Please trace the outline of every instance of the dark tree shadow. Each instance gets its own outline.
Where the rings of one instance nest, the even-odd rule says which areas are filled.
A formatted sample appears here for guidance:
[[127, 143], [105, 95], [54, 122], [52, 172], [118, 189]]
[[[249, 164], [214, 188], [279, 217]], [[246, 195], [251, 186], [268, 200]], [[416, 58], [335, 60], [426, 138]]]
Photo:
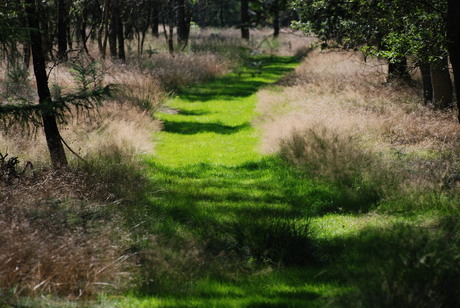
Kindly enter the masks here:
[[238, 133], [240, 131], [246, 129], [250, 127], [250, 123], [245, 123], [241, 125], [235, 126], [228, 126], [223, 124], [215, 123], [202, 123], [192, 122], [170, 121], [167, 120], [163, 122], [164, 127], [164, 131], [171, 133], [187, 135], [191, 135], [201, 133], [211, 132], [213, 133], [226, 135]]

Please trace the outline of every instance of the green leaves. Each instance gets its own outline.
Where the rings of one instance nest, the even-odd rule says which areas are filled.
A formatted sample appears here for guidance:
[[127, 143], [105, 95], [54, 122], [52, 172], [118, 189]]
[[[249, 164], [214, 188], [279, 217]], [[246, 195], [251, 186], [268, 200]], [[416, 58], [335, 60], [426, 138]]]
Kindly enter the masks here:
[[446, 1], [442, 0], [429, 0], [422, 3], [415, 1], [389, 0], [334, 0], [330, 1], [318, 0], [295, 0], [292, 7], [299, 13], [300, 20], [294, 24], [295, 27], [304, 31], [314, 33], [325, 42], [333, 41], [346, 49], [359, 48], [367, 54], [387, 58], [391, 61], [397, 58], [411, 56], [416, 63], [423, 63], [432, 62], [446, 54], [445, 20], [443, 13]]

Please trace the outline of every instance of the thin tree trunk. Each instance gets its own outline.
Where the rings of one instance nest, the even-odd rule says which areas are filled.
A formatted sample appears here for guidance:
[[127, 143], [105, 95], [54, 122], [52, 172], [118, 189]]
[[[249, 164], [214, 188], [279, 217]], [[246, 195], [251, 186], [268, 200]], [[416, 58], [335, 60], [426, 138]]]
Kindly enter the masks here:
[[453, 69], [454, 76], [454, 80], [457, 103], [459, 113], [458, 118], [460, 123], [460, 17], [460, 2], [457, 0], [448, 0], [447, 28], [448, 45], [448, 49], [450, 61]]
[[[44, 54], [45, 60], [49, 60], [53, 59], [52, 42], [50, 38], [50, 31], [48, 22], [47, 18], [43, 18], [39, 21], [39, 25], [42, 25], [41, 32], [42, 32], [41, 39], [42, 43], [42, 47], [45, 52]], [[37, 14], [39, 14], [38, 11]]]
[[174, 57], [174, 38], [173, 40], [174, 32], [174, 0], [168, 0], [168, 5], [167, 9], [168, 19], [169, 35], [168, 36], [168, 46], [170, 54]]
[[241, 0], [241, 35], [243, 39], [249, 40], [250, 36], [249, 29], [250, 18], [249, 13], [249, 0]]
[[123, 23], [122, 19], [121, 12], [120, 2], [118, 1], [115, 8], [117, 33], [118, 49], [118, 57], [123, 63], [126, 59], [124, 47], [124, 36]]
[[225, 26], [224, 14], [223, 10], [224, 12], [224, 3], [222, 2], [220, 2], [219, 10], [219, 14], [220, 26], [223, 27]]
[[85, 17], [87, 14], [86, 9], [83, 10], [83, 15], [84, 15], [81, 20], [80, 28], [79, 30], [79, 34], [81, 38], [81, 45], [86, 54], [89, 54], [89, 51], [87, 47], [87, 42], [88, 38], [86, 33], [87, 27], [87, 25]]
[[31, 51], [30, 43], [28, 41], [23, 43], [23, 66], [24, 70], [28, 70], [30, 65]]
[[431, 74], [430, 63], [421, 64], [420, 69], [422, 77], [423, 89], [423, 95], [425, 104], [427, 104], [433, 101], [433, 88], [431, 78]]
[[452, 82], [450, 76], [447, 58], [441, 60], [437, 63], [431, 65], [431, 74], [433, 89], [433, 101], [435, 108], [440, 109], [447, 108], [452, 106], [453, 97], [453, 93]]
[[207, 9], [208, 5], [207, 0], [199, 0], [198, 4], [198, 24], [200, 28], [206, 28], [207, 26]]
[[141, 30], [139, 34], [138, 41], [138, 55], [142, 55], [143, 54], [145, 39], [147, 32], [151, 24], [152, 14], [153, 7], [152, 6], [152, 2], [150, 1], [148, 2], [147, 11], [147, 20], [144, 27]]
[[406, 81], [410, 79], [410, 75], [408, 71], [407, 63], [407, 59], [406, 57], [402, 57], [393, 62], [389, 62], [388, 69], [388, 81], [397, 80]]
[[117, 47], [117, 41], [118, 33], [117, 35], [118, 26], [116, 18], [117, 18], [116, 12], [115, 12], [117, 4], [114, 0], [111, 6], [111, 12], [110, 25], [109, 34], [108, 36], [110, 53], [112, 58], [116, 58], [118, 56]]
[[68, 26], [66, 31], [67, 35], [68, 49], [68, 50], [72, 50], [73, 49], [73, 45], [71, 31], [70, 27]]
[[[28, 18], [28, 22], [31, 41], [32, 57], [33, 64], [40, 104], [49, 104], [51, 99], [51, 95], [49, 90], [45, 59], [42, 47], [42, 41], [39, 23], [39, 16], [37, 13], [36, 4], [36, 0], [26, 0], [26, 10]], [[49, 111], [44, 110], [42, 117], [46, 139], [53, 167], [58, 168], [66, 166], [68, 163], [57, 124], [56, 118], [52, 111], [48, 110]]]
[[106, 49], [108, 34], [109, 9], [110, 7], [110, 0], [106, 0], [104, 1], [103, 20], [99, 30], [98, 37], [98, 42], [99, 50], [104, 60], [106, 57]]
[[185, 0], [177, 0], [177, 43], [180, 45], [184, 44], [187, 40], [187, 34], [186, 13], [186, 7]]
[[152, 13], [151, 11], [152, 16], [151, 27], [152, 31], [152, 35], [155, 37], [159, 37], [159, 27], [160, 15], [161, 11], [160, 6], [161, 4], [156, 1], [154, 1], [152, 7]]
[[58, 5], [58, 29], [57, 33], [58, 45], [58, 51], [57, 56], [59, 60], [64, 60], [64, 61], [68, 59], [67, 54], [67, 21], [68, 17], [67, 8], [67, 4], [65, 0], [59, 0]]
[[279, 36], [280, 30], [280, 11], [279, 13], [280, 8], [279, 4], [279, 0], [275, 0], [273, 6], [273, 28], [274, 30], [273, 37], [276, 38]]

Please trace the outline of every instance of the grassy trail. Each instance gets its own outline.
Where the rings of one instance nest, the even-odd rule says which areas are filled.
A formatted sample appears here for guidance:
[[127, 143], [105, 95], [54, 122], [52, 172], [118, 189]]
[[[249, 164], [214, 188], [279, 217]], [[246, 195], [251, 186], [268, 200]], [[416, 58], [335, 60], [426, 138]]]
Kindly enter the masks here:
[[[264, 158], [257, 150], [259, 139], [256, 131], [251, 125], [257, 98], [256, 93], [261, 87], [269, 86], [297, 65], [295, 59], [284, 57], [259, 58], [263, 65], [262, 74], [256, 76], [231, 74], [206, 84], [196, 85], [183, 91], [170, 104], [171, 111], [161, 114], [160, 118], [164, 121], [164, 131], [160, 133], [157, 152], [149, 161], [155, 171], [151, 175], [153, 181], [160, 184], [163, 189], [157, 195], [155, 205], [166, 221], [156, 227], [173, 237], [196, 237], [207, 238], [225, 236], [225, 227], [244, 221], [249, 224], [271, 218], [286, 217], [302, 220], [291, 199], [286, 195], [283, 171], [269, 158]], [[257, 275], [247, 275], [225, 279], [206, 278], [199, 281], [185, 294], [175, 294], [171, 292], [141, 299], [135, 297], [129, 298], [122, 302], [121, 307], [264, 307], [269, 306], [286, 307], [321, 306], [319, 297], [341, 291], [335, 282], [321, 280], [316, 277], [317, 269], [286, 268], [278, 271], [267, 267]], [[184, 280], [177, 285], [189, 283]]]

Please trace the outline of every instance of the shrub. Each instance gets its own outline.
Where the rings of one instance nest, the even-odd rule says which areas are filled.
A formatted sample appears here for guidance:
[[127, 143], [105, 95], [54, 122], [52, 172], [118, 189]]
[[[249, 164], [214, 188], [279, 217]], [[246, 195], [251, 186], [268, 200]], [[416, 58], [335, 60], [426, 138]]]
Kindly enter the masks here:
[[13, 296], [52, 294], [77, 298], [91, 296], [95, 293], [103, 291], [111, 291], [122, 286], [117, 279], [127, 278], [123, 272], [127, 265], [128, 255], [124, 253], [129, 237], [120, 223], [120, 218], [112, 206], [86, 201], [92, 193], [89, 185], [79, 173], [65, 171], [50, 171], [38, 170], [35, 175], [23, 176], [15, 181], [15, 186], [3, 186], [0, 192], [0, 240], [2, 247], [0, 258], [0, 290], [10, 290]]
[[324, 129], [312, 129], [302, 132], [296, 132], [288, 139], [282, 141], [280, 153], [283, 158], [302, 170], [306, 174], [334, 187], [336, 191], [335, 201], [320, 210], [366, 211], [384, 196], [386, 191], [394, 186], [394, 182], [389, 171], [385, 169], [382, 161], [374, 154], [363, 149], [356, 137], [339, 135]]
[[315, 249], [312, 239], [310, 228], [308, 223], [285, 218], [275, 217], [262, 219], [241, 219], [233, 223], [229, 232], [234, 239], [236, 244], [235, 248], [239, 255], [246, 259], [253, 260], [264, 263], [279, 265], [304, 265], [313, 263], [315, 259], [314, 255]]
[[460, 260], [460, 230], [458, 222], [458, 215], [453, 215], [444, 219], [435, 230], [419, 227], [398, 226], [381, 235], [391, 247], [381, 245], [379, 252], [379, 261], [375, 261], [370, 264], [379, 275], [367, 280], [365, 284], [359, 286], [359, 293], [355, 295], [359, 298], [365, 307], [458, 307], [460, 303], [460, 269], [458, 265]]

